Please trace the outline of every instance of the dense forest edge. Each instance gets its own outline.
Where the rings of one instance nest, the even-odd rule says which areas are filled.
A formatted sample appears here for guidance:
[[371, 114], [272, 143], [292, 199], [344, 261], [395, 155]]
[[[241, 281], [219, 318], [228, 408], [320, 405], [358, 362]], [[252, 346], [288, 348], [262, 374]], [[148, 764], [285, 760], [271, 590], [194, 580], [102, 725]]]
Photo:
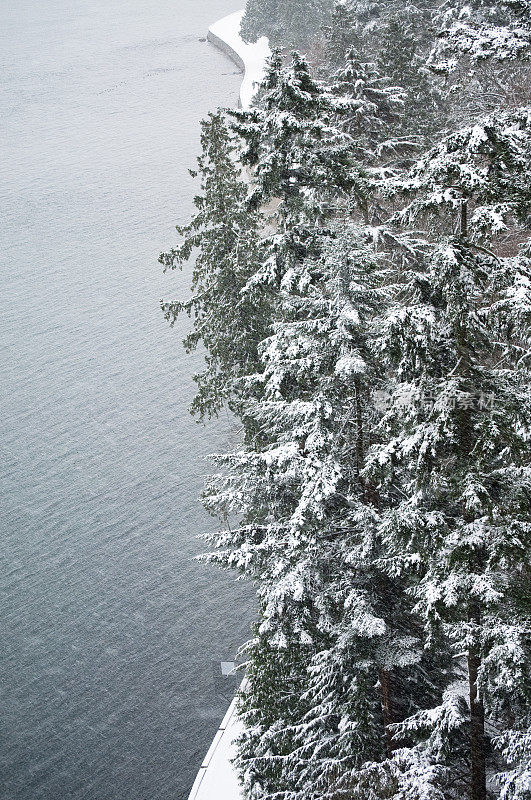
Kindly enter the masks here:
[[241, 31], [246, 42], [268, 35], [273, 49], [264, 80], [250, 110], [218, 110], [202, 123], [201, 154], [194, 172], [201, 186], [190, 223], [178, 227], [179, 244], [159, 259], [168, 272], [194, 259], [192, 296], [161, 304], [170, 325], [183, 313], [192, 319], [184, 348], [206, 353], [191, 411], [202, 422], [228, 408], [239, 426], [236, 450], [216, 455], [202, 501], [219, 524], [207, 538], [207, 560], [255, 583], [260, 613], [242, 653], [248, 679], [238, 701], [245, 726], [235, 762], [248, 800], [531, 800], [530, 674], [531, 382], [531, 0], [422, 0], [417, 5], [389, 0], [248, 0]]

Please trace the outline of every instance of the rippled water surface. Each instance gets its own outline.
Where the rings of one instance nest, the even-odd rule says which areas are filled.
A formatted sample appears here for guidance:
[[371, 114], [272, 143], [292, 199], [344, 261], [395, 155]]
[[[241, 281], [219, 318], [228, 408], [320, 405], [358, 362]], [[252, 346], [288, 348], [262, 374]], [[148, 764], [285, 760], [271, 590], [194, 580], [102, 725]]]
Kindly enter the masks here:
[[163, 322], [158, 299], [186, 294], [187, 275], [161, 276], [157, 253], [174, 242], [173, 225], [188, 218], [195, 187], [187, 172], [198, 152], [199, 120], [215, 106], [235, 104], [239, 79], [228, 59], [200, 40], [210, 22], [238, 7], [228, 0], [0, 0], [0, 262], [1, 266], [0, 345], [1, 549], [0, 800], [148, 800], [184, 798], [226, 705], [212, 681], [212, 661], [229, 658], [248, 633], [249, 589], [192, 561], [202, 547], [196, 537], [212, 524], [198, 503], [207, 453], [223, 446], [227, 425], [200, 428], [186, 413], [193, 393], [191, 374], [198, 364], [184, 356], [180, 343], [187, 321], [172, 331]]

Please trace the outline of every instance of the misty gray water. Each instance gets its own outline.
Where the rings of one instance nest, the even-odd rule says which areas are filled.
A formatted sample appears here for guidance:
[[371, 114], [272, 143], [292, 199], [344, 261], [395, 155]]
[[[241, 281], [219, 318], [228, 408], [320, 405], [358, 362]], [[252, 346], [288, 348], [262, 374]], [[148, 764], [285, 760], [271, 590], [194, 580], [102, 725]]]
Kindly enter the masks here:
[[180, 343], [187, 321], [171, 331], [159, 311], [159, 299], [186, 295], [187, 275], [162, 276], [156, 256], [176, 240], [173, 224], [187, 220], [196, 187], [187, 172], [198, 152], [199, 120], [218, 105], [235, 105], [240, 80], [227, 58], [200, 40], [210, 23], [239, 7], [227, 0], [0, 0], [0, 295], [1, 598], [0, 707], [0, 800], [153, 800], [184, 799], [228, 702], [215, 692], [211, 661], [230, 658], [248, 634], [250, 589], [193, 561], [202, 546], [196, 537], [212, 524], [197, 502], [206, 468], [203, 456], [224, 446], [227, 424], [201, 428], [186, 413], [193, 394], [192, 373], [199, 363], [185, 356]]

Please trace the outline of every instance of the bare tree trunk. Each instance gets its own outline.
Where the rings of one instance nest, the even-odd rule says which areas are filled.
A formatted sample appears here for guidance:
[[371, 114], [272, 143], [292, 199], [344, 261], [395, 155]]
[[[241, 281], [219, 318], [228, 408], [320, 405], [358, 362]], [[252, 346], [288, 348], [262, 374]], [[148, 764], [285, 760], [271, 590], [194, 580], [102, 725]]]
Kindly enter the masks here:
[[390, 726], [394, 720], [393, 716], [392, 695], [393, 697], [392, 686], [392, 675], [391, 671], [381, 668], [379, 676], [382, 712], [385, 729], [386, 751], [388, 758], [392, 756], [394, 745]]
[[[470, 738], [469, 742], [470, 764], [470, 800], [486, 800], [486, 755], [485, 714], [484, 707], [478, 684], [478, 675], [481, 664], [481, 657], [477, 644], [471, 644], [467, 656], [470, 714]], [[460, 434], [463, 457], [467, 458], [473, 447], [472, 434], [471, 412], [468, 407], [460, 413]], [[460, 351], [460, 370], [467, 383], [470, 379], [470, 354], [465, 326], [460, 325], [457, 338]], [[460, 209], [460, 237], [465, 240], [468, 235], [468, 201], [463, 198]], [[468, 621], [478, 628], [481, 624], [481, 611], [478, 603], [470, 603], [468, 610]], [[468, 564], [470, 573], [481, 570], [481, 556], [477, 551]]]
[[363, 414], [359, 376], [355, 380], [355, 389], [356, 431], [356, 471], [359, 480], [360, 478], [360, 474], [363, 467], [363, 463], [365, 455], [363, 428]]
[[468, 200], [462, 199], [460, 207], [460, 238], [466, 239], [468, 235]]
[[[480, 657], [476, 646], [472, 646], [469, 650], [467, 659], [468, 671], [470, 706], [470, 761], [471, 765], [470, 778], [470, 800], [486, 800], [485, 718], [484, 707], [478, 685], [478, 673], [480, 666]], [[479, 609], [471, 608], [469, 615], [469, 620], [478, 624], [480, 620]]]
[[[376, 506], [378, 502], [378, 492], [372, 485], [367, 486], [361, 477], [361, 473], [365, 457], [365, 440], [363, 426], [363, 407], [361, 393], [360, 379], [356, 377], [355, 384], [356, 446], [356, 471], [358, 478], [364, 487], [366, 496], [372, 496], [372, 501]], [[394, 722], [393, 713], [393, 698], [392, 671], [382, 668], [379, 672], [379, 678], [382, 713], [385, 735], [386, 755], [390, 758], [393, 752], [393, 740], [391, 731], [389, 726]]]

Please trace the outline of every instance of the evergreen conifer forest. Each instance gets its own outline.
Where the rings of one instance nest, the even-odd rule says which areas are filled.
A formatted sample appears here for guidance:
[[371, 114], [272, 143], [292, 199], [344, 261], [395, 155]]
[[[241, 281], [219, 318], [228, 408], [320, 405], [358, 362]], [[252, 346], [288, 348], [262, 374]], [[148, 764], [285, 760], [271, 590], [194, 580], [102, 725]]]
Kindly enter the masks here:
[[196, 210], [174, 250], [160, 257], [165, 270], [174, 270], [195, 256], [192, 297], [162, 303], [168, 322], [187, 312], [193, 323], [185, 348], [204, 347], [205, 361], [192, 410], [201, 420], [230, 408], [240, 433], [235, 451], [218, 454], [202, 500], [219, 523], [209, 539], [207, 559], [255, 583], [260, 611], [244, 653], [248, 680], [239, 700], [244, 729], [236, 765], [248, 800], [531, 800], [530, 674], [531, 392], [531, 1], [527, 0], [421, 0], [417, 5], [386, 0], [248, 0], [241, 33], [249, 42], [267, 34], [275, 50], [251, 110], [218, 110], [203, 123]]

